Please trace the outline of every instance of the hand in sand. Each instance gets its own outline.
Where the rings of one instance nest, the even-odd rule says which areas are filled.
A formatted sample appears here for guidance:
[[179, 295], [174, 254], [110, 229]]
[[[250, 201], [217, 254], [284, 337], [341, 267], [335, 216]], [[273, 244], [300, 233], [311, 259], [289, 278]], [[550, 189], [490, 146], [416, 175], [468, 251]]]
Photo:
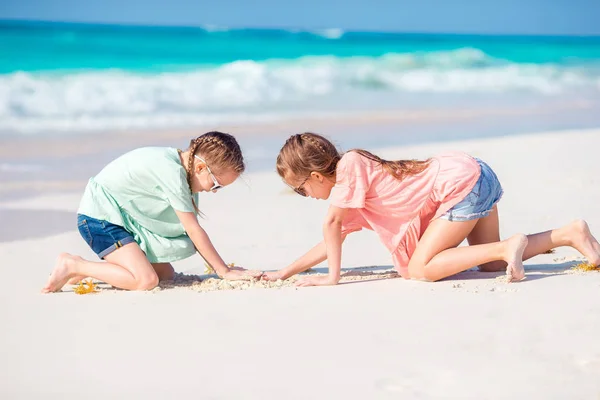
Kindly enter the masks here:
[[246, 270], [239, 267], [235, 267], [235, 269], [231, 268], [229, 272], [225, 273], [222, 277], [223, 279], [235, 281], [233, 280], [251, 280], [259, 278], [263, 273], [262, 271], [254, 270]]
[[315, 286], [323, 286], [336, 285], [338, 282], [327, 275], [321, 276], [315, 276], [307, 277], [297, 281], [294, 285], [300, 287]]
[[267, 281], [276, 281], [281, 279], [281, 280], [285, 279], [283, 275], [280, 271], [267, 271], [262, 274], [262, 279], [263, 279]]

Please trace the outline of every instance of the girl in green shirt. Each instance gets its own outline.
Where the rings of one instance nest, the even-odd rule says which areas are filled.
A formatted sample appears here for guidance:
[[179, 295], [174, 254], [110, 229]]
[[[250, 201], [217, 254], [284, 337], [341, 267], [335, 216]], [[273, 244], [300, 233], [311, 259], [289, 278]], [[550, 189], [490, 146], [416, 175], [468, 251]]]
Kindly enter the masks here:
[[259, 278], [261, 272], [229, 268], [215, 249], [206, 233], [197, 220], [198, 209], [194, 197], [197, 193], [210, 191], [214, 192], [234, 182], [245, 169], [243, 156], [238, 143], [232, 135], [219, 132], [208, 132], [191, 141], [189, 148], [183, 152], [174, 148], [150, 147], [137, 149], [123, 155], [109, 164], [96, 176], [90, 179], [84, 193], [78, 212], [78, 230], [90, 247], [104, 262], [88, 261], [78, 256], [65, 253], [61, 254], [49, 279], [42, 291], [46, 293], [58, 291], [67, 283], [74, 283], [86, 277], [92, 277], [122, 289], [133, 290], [148, 290], [154, 288], [160, 280], [173, 279], [174, 271], [171, 262], [189, 257], [198, 251], [221, 278], [232, 280]]

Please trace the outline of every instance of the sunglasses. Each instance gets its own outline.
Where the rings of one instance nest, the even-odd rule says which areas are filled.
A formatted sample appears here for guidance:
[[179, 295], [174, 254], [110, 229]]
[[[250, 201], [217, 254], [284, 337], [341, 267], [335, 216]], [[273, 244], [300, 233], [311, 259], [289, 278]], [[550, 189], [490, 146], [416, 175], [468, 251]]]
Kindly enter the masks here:
[[194, 157], [203, 162], [213, 182], [213, 186], [211, 187], [210, 191], [217, 191], [223, 188], [224, 186], [220, 184], [210, 169], [208, 165], [205, 160], [201, 157], [194, 155]]
[[301, 184], [297, 187], [290, 186], [296, 193], [304, 197], [307, 197], [307, 194], [304, 188], [303, 187], [310, 177], [309, 175]]

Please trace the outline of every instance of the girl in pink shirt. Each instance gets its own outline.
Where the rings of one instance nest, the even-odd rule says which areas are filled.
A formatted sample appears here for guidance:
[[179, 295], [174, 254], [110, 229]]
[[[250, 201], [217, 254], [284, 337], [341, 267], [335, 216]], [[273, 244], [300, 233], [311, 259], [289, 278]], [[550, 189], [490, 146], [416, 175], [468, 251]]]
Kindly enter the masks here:
[[[269, 272], [263, 276], [268, 280], [285, 279], [328, 259], [329, 275], [308, 277], [298, 282], [298, 286], [335, 285], [340, 280], [342, 242], [348, 234], [365, 228], [376, 232], [391, 254], [395, 267], [403, 278], [436, 281], [477, 266], [483, 271], [506, 271], [510, 280], [517, 281], [525, 278], [522, 261], [559, 246], [571, 246], [578, 250], [594, 265], [600, 264], [600, 245], [592, 235], [585, 221], [575, 221], [561, 228], [531, 235], [518, 234], [500, 242], [497, 204], [503, 192], [497, 177], [486, 163], [462, 153], [442, 154], [423, 161], [410, 160], [392, 161], [384, 160], [364, 150], [353, 150], [341, 155], [330, 141], [317, 134], [306, 133], [291, 136], [282, 148], [277, 159], [277, 171], [284, 181], [300, 195], [324, 200], [329, 199], [331, 204], [323, 227], [324, 241], [289, 266], [279, 271]], [[470, 246], [457, 247], [466, 238]]]

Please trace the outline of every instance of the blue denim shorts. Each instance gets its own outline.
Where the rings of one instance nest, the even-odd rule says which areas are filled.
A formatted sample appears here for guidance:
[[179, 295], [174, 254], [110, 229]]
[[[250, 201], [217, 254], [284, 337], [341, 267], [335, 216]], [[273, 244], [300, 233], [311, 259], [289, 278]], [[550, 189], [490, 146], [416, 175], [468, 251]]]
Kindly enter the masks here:
[[121, 226], [113, 224], [103, 220], [99, 220], [82, 214], [78, 214], [78, 229], [81, 235], [95, 253], [102, 259], [107, 255], [121, 247], [129, 243], [135, 242], [133, 236]]
[[483, 161], [477, 159], [481, 169], [480, 177], [471, 191], [466, 197], [444, 214], [440, 218], [450, 221], [465, 221], [487, 217], [493, 208], [499, 201], [503, 194], [503, 189], [494, 171]]

